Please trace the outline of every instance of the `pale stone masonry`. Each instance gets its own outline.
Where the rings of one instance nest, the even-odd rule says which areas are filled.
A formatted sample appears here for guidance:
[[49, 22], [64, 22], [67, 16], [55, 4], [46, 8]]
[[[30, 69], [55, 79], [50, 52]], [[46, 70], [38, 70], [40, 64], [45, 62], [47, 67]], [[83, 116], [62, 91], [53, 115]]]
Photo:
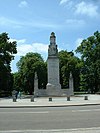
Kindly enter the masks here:
[[34, 95], [37, 96], [38, 96], [38, 80], [37, 73], [35, 71], [34, 82]]
[[56, 37], [54, 32], [52, 32], [50, 38], [50, 44], [48, 50], [48, 58], [47, 62], [48, 74], [48, 82], [46, 87], [47, 89], [47, 94], [49, 95], [56, 96], [61, 95], [61, 86], [59, 82], [59, 64], [58, 51], [56, 43]]
[[48, 52], [47, 67], [48, 81], [45, 89], [38, 89], [38, 77], [36, 73], [35, 72], [34, 87], [34, 96], [51, 96], [49, 97], [54, 96], [70, 96], [74, 94], [73, 92], [74, 88], [73, 83], [73, 78], [71, 73], [70, 72], [69, 83], [69, 89], [61, 89], [60, 81], [59, 70], [59, 65], [58, 50], [56, 42], [56, 37], [54, 32], [52, 32], [50, 36], [50, 44], [48, 48]]
[[74, 85], [72, 73], [70, 71], [69, 82], [69, 93], [70, 95], [74, 95]]

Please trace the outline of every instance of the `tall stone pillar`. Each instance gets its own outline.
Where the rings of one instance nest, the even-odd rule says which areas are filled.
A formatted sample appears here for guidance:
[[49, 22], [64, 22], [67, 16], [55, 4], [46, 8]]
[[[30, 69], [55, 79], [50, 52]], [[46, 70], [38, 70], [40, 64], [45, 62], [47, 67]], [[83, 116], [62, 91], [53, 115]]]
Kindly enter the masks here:
[[74, 95], [74, 86], [72, 73], [70, 71], [69, 83], [69, 95]]
[[59, 64], [58, 51], [56, 43], [56, 37], [54, 32], [52, 32], [50, 38], [50, 44], [48, 50], [48, 58], [47, 62], [48, 74], [48, 82], [46, 88], [47, 88], [47, 92], [48, 96], [57, 96], [61, 95], [61, 86], [59, 82]]
[[36, 72], [35, 71], [34, 83], [34, 96], [38, 96], [38, 77]]

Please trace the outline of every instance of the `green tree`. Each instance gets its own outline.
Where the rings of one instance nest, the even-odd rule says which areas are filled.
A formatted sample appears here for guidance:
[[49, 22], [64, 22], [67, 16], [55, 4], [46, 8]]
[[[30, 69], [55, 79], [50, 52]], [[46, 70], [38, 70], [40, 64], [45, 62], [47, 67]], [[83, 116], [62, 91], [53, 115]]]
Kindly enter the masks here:
[[28, 92], [31, 94], [34, 92], [34, 75], [36, 71], [37, 73], [39, 82], [39, 86], [37, 87], [41, 88], [45, 88], [47, 80], [46, 75], [47, 75], [46, 71], [47, 72], [46, 64], [40, 54], [36, 53], [34, 53], [30, 52], [32, 53], [27, 53], [26, 55], [21, 57], [18, 63], [17, 62], [18, 72], [19, 74], [21, 79], [20, 82], [21, 82], [20, 84], [21, 86], [19, 87], [23, 89], [23, 91]]
[[81, 60], [77, 57], [75, 57], [73, 52], [70, 52], [64, 51], [63, 50], [59, 52], [60, 66], [60, 81], [63, 89], [64, 88], [68, 88], [69, 86], [69, 78], [70, 72], [72, 72], [74, 80], [74, 90], [77, 91], [79, 90], [79, 86], [80, 76], [79, 77], [80, 73], [81, 65]]
[[5, 91], [3, 92], [7, 91], [7, 92], [11, 90], [13, 81], [13, 78], [12, 77], [10, 64], [11, 62], [14, 58], [13, 54], [16, 54], [17, 53], [16, 46], [17, 45], [15, 41], [11, 42], [10, 41], [7, 33], [3, 33], [1, 34], [0, 35], [0, 91]]
[[13, 85], [13, 89], [17, 90], [18, 91], [22, 91], [21, 86], [22, 85], [21, 82], [22, 79], [20, 73], [19, 72], [15, 72], [14, 74], [13, 72], [13, 83], [14, 81]]
[[85, 83], [83, 84], [86, 90], [89, 90], [87, 89], [91, 90], [92, 94], [94, 92], [96, 92], [100, 90], [100, 33], [97, 31], [96, 31], [93, 36], [88, 37], [88, 38], [83, 40], [81, 44], [77, 49], [76, 52], [79, 52], [81, 54], [81, 58], [84, 64], [82, 69], [81, 74], [82, 79], [81, 82]]

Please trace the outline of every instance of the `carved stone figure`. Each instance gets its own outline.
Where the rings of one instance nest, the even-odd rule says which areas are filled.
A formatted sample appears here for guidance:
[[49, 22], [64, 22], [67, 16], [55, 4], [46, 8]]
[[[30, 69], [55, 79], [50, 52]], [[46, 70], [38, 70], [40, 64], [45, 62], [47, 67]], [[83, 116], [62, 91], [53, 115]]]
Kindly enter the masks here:
[[58, 55], [58, 51], [56, 43], [56, 37], [54, 32], [52, 32], [50, 38], [50, 44], [48, 50], [48, 56], [57, 56]]

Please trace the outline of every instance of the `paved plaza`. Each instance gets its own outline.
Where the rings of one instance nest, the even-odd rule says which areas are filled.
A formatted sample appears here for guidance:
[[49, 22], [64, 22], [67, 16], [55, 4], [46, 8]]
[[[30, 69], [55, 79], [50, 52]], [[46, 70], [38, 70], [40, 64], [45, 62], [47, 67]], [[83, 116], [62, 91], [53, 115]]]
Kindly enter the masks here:
[[[52, 97], [52, 101], [49, 101], [49, 97], [40, 97], [34, 98], [34, 102], [31, 102], [31, 98], [24, 96], [23, 95], [21, 99], [17, 99], [16, 103], [15, 101], [14, 103], [12, 98], [0, 98], [0, 108], [5, 107], [55, 107], [59, 106], [57, 107], [62, 106], [76, 106], [91, 105], [99, 105], [100, 103], [100, 95], [93, 95], [87, 94], [85, 95], [78, 95], [72, 96], [70, 97], [70, 101], [67, 100], [67, 97]], [[89, 97], [88, 98], [88, 100], [84, 100], [85, 96]]]

